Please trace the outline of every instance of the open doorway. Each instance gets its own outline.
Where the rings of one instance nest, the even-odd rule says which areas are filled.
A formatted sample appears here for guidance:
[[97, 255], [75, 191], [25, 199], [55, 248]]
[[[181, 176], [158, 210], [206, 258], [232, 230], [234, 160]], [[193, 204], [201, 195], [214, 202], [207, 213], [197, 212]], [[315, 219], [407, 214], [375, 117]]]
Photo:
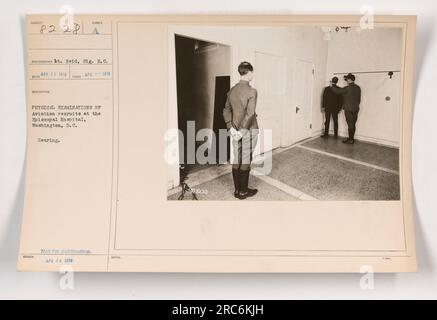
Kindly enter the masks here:
[[[230, 47], [225, 45], [179, 35], [175, 35], [176, 80], [177, 92], [178, 128], [183, 134], [184, 139], [179, 144], [179, 160], [182, 177], [207, 166], [226, 163], [229, 159], [230, 151], [230, 142], [228, 137], [225, 146], [218, 144], [219, 130], [227, 128], [223, 119], [222, 112], [225, 105], [227, 92], [230, 88], [230, 70], [231, 60]], [[207, 161], [200, 161], [194, 154], [201, 153]]]

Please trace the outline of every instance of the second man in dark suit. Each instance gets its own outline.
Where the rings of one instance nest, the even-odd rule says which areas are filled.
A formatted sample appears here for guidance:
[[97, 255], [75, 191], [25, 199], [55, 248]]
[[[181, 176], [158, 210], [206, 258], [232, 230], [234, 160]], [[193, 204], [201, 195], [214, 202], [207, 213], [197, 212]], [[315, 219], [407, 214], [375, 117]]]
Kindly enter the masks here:
[[350, 73], [344, 77], [348, 84], [348, 85], [342, 88], [338, 87], [332, 87], [333, 91], [343, 96], [343, 107], [345, 114], [346, 121], [348, 126], [348, 137], [342, 143], [353, 144], [354, 142], [354, 137], [356, 129], [356, 124], [358, 117], [359, 110], [359, 106], [361, 101], [361, 88], [355, 84], [355, 76]]

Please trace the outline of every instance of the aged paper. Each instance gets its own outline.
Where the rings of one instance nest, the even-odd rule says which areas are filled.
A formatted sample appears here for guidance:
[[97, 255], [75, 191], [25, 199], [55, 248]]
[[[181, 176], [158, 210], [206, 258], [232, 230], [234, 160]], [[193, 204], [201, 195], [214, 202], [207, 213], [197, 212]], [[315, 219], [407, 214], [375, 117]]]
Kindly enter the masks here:
[[[25, 197], [18, 267], [19, 271], [59, 271], [68, 267], [75, 271], [142, 272], [364, 272], [411, 272], [416, 270], [411, 182], [411, 139], [413, 63], [416, 16], [375, 16], [368, 31], [359, 16], [92, 16], [28, 15], [27, 20], [27, 149]], [[182, 145], [190, 143], [189, 136], [174, 135], [175, 130], [186, 134], [189, 122], [206, 123], [201, 128], [227, 130], [221, 111], [227, 103], [235, 115], [237, 106], [217, 92], [251, 81], [251, 85], [239, 90], [250, 97], [256, 91], [256, 110], [260, 133], [248, 185], [257, 184], [257, 195], [240, 184], [235, 196], [231, 173], [234, 167], [228, 156], [235, 147], [231, 145], [220, 163], [202, 162], [197, 158], [188, 166], [180, 152]], [[320, 110], [322, 91], [331, 78], [338, 77], [340, 88], [351, 87], [351, 74], [362, 91], [360, 110], [352, 138], [347, 96], [343, 98], [338, 135], [346, 137], [344, 145], [332, 127], [320, 144], [316, 145], [324, 127], [324, 109]], [[360, 49], [369, 65], [359, 62], [359, 52], [340, 56], [349, 49], [361, 45], [348, 37], [367, 43], [368, 52]], [[202, 144], [193, 138], [194, 151], [201, 150]], [[196, 103], [209, 108], [207, 113], [195, 108]], [[214, 83], [205, 78], [214, 69]], [[212, 149], [209, 135], [204, 145]], [[254, 78], [246, 78], [252, 67]], [[235, 125], [235, 132], [241, 132], [241, 127]]]

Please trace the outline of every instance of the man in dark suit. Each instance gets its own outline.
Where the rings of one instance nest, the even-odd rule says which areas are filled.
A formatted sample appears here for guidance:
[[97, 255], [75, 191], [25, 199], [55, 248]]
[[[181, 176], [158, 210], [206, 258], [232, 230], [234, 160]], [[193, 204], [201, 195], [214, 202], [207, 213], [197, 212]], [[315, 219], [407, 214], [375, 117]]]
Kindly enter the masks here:
[[343, 108], [345, 112], [346, 121], [348, 125], [348, 138], [342, 141], [343, 143], [352, 144], [354, 143], [354, 137], [356, 129], [356, 124], [358, 117], [359, 110], [359, 106], [361, 101], [361, 88], [355, 84], [355, 76], [350, 73], [344, 77], [348, 84], [348, 85], [342, 88], [338, 87], [334, 88], [333, 86], [333, 91], [343, 96]]
[[233, 195], [237, 198], [242, 200], [253, 196], [257, 193], [257, 189], [252, 189], [248, 188], [248, 184], [252, 154], [256, 145], [259, 130], [256, 116], [257, 91], [249, 84], [253, 77], [253, 66], [248, 62], [242, 62], [238, 67], [238, 71], [241, 77], [239, 82], [231, 88], [227, 95], [227, 100], [223, 112], [223, 116], [232, 138], [233, 150], [234, 156], [232, 166], [232, 172], [235, 190]]
[[329, 135], [330, 120], [332, 116], [334, 126], [334, 137], [337, 138], [338, 136], [338, 114], [341, 109], [342, 105], [342, 95], [335, 93], [332, 89], [332, 87], [337, 87], [338, 79], [337, 77], [333, 77], [331, 81], [329, 86], [324, 89], [322, 101], [322, 108], [325, 112], [325, 129], [324, 133], [321, 137], [326, 139]]

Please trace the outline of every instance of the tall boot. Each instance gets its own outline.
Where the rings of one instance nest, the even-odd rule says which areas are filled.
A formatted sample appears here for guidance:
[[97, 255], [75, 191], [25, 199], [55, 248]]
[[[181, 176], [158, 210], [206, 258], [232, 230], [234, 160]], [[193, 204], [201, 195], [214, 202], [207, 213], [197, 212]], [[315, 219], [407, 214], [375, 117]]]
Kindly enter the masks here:
[[232, 172], [233, 179], [234, 185], [234, 197], [238, 198], [239, 196], [239, 174], [240, 170], [238, 169], [234, 169], [233, 167]]
[[251, 197], [255, 195], [258, 191], [257, 189], [252, 189], [248, 188], [248, 183], [250, 170], [240, 170], [239, 177], [240, 175], [239, 184], [239, 189], [238, 198], [241, 200], [248, 198], [246, 197]]
[[344, 141], [343, 139], [343, 143], [345, 143], [350, 144], [353, 139], [354, 138], [350, 138], [353, 137], [353, 133], [351, 132], [354, 132], [350, 129], [348, 129], [348, 139], [347, 137]]
[[354, 137], [355, 131], [354, 129], [350, 129], [349, 132], [349, 139], [348, 144], [353, 144], [354, 142]]

